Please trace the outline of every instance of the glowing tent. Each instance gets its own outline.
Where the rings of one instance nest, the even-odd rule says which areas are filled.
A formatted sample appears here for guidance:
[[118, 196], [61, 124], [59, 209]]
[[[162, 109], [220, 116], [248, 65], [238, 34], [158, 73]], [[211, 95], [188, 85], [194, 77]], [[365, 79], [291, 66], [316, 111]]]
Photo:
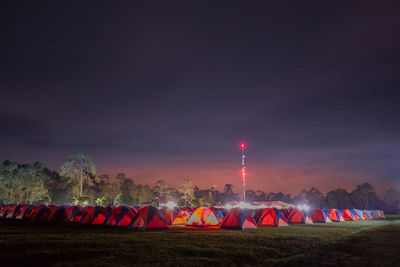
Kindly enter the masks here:
[[363, 211], [367, 217], [367, 219], [372, 219], [371, 216], [371, 212], [368, 210], [363, 210]]
[[382, 219], [386, 218], [385, 217], [384, 212], [381, 210], [376, 211], [378, 212], [378, 217]]
[[106, 221], [105, 225], [116, 226], [129, 226], [129, 225], [132, 221], [136, 213], [133, 209], [123, 206], [119, 206], [111, 210], [110, 214]]
[[261, 209], [257, 209], [255, 215], [253, 216], [254, 220], [258, 223], [258, 221], [261, 216], [265, 210], [265, 208], [259, 208]]
[[355, 215], [358, 221], [359, 220], [363, 220], [365, 219], [364, 214], [364, 212], [362, 210], [354, 209]]
[[298, 223], [312, 224], [313, 222], [311, 217], [307, 212], [297, 209], [293, 209], [289, 215], [288, 219], [287, 217], [289, 223], [291, 224]]
[[167, 228], [167, 223], [161, 213], [158, 209], [152, 206], [144, 206], [139, 209], [137, 213], [132, 220], [132, 221], [129, 226], [130, 228], [143, 229], [163, 229]]
[[221, 222], [223, 221], [225, 216], [224, 215], [221, 209], [212, 207], [210, 209], [213, 211], [219, 223], [223, 223]]
[[377, 211], [375, 210], [371, 210], [373, 211], [370, 211], [373, 216], [370, 216], [374, 218], [372, 219], [379, 219], [379, 216]]
[[253, 229], [257, 228], [256, 222], [254, 220], [250, 213], [246, 210], [245, 210], [238, 208], [232, 208], [227, 214], [221, 224], [221, 228], [224, 229], [235, 229], [240, 230], [249, 229]]
[[219, 225], [219, 224], [218, 220], [213, 212], [210, 208], [200, 207], [199, 207], [192, 213], [186, 224], [188, 226], [215, 226]]
[[333, 221], [330, 218], [329, 213], [324, 210], [321, 209], [317, 209], [313, 211], [311, 215], [312, 217], [313, 222], [324, 223], [330, 223]]
[[180, 210], [179, 214], [176, 216], [172, 223], [172, 225], [185, 225], [187, 222], [190, 216], [190, 213], [184, 210]]
[[332, 209], [328, 211], [331, 221], [336, 222], [341, 222], [345, 221], [345, 220], [340, 210], [334, 209]]
[[346, 221], [352, 221], [357, 220], [357, 218], [354, 211], [350, 209], [346, 209], [342, 211], [343, 216]]
[[172, 225], [177, 216], [179, 215], [181, 211], [180, 208], [176, 207], [172, 208], [174, 209], [168, 209], [168, 208], [160, 210], [161, 213], [163, 214], [164, 218], [168, 225]]
[[260, 226], [270, 226], [274, 227], [281, 226], [288, 226], [288, 222], [284, 214], [281, 210], [273, 208], [265, 208], [267, 209], [262, 209], [261, 208], [262, 212], [258, 217], [257, 224]]

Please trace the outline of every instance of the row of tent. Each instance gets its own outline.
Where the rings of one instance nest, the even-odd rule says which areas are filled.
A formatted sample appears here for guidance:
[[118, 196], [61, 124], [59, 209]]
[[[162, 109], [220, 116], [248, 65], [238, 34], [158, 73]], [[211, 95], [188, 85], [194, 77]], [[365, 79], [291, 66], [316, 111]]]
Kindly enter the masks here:
[[383, 211], [377, 210], [372, 211], [368, 210], [347, 209], [342, 211], [337, 209], [325, 210], [327, 209], [317, 209], [311, 212], [307, 212], [299, 209], [287, 209], [265, 208], [257, 209], [253, 217], [248, 210], [237, 208], [228, 210], [221, 208], [209, 208], [201, 207], [196, 209], [188, 208], [157, 208], [152, 206], [134, 207], [127, 207], [123, 206], [113, 207], [89, 206], [83, 207], [79, 206], [27, 205], [0, 205], [0, 217], [20, 219], [28, 219], [36, 221], [44, 221], [61, 223], [72, 222], [84, 224], [91, 224], [116, 226], [145, 229], [165, 229], [169, 225], [180, 225], [205, 227], [212, 226], [219, 226], [223, 229], [248, 229], [260, 227], [268, 227], [288, 226], [288, 224], [297, 224], [325, 223], [374, 219], [381, 219], [385, 218]]

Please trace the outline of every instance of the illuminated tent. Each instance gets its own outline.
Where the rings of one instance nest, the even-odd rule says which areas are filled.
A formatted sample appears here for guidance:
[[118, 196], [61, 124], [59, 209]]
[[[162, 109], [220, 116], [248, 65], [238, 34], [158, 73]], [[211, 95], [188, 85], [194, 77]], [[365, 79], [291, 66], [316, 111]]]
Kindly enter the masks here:
[[40, 206], [36, 206], [32, 211], [31, 217], [30, 218], [36, 221], [47, 221], [48, 216], [50, 215], [51, 211], [49, 207], [45, 205], [38, 205]]
[[181, 209], [177, 216], [175, 218], [172, 223], [172, 225], [185, 225], [187, 222], [190, 216], [190, 213], [188, 211]]
[[334, 209], [332, 209], [328, 211], [328, 213], [330, 217], [331, 221], [336, 222], [341, 222], [345, 221], [345, 220], [340, 210]]
[[108, 216], [108, 213], [104, 207], [98, 206], [94, 206], [96, 207], [86, 207], [83, 209], [84, 213], [80, 222], [80, 223], [85, 224], [104, 224], [105, 221]]
[[384, 212], [381, 210], [376, 211], [378, 212], [378, 217], [382, 219], [386, 218], [385, 217]]
[[130, 228], [143, 229], [166, 229], [167, 227], [167, 223], [164, 218], [160, 211], [156, 208], [152, 206], [145, 206], [140, 208], [132, 220], [132, 221], [129, 226]]
[[313, 222], [326, 223], [330, 223], [333, 221], [330, 218], [329, 213], [326, 211], [322, 209], [317, 209], [313, 211], [311, 215], [312, 217]]
[[273, 208], [268, 208], [264, 209], [260, 209], [263, 211], [256, 222], [258, 226], [270, 226], [274, 227], [283, 226], [288, 226], [288, 222], [284, 214], [281, 210]]
[[364, 210], [362, 211], [366, 214], [367, 218], [368, 219], [372, 219], [371, 216], [374, 216], [370, 214], [372, 213], [368, 210]]
[[290, 208], [286, 209], [281, 209], [281, 210], [285, 216], [285, 218], [288, 218], [293, 209], [294, 208]]
[[11, 205], [3, 205], [1, 209], [0, 210], [0, 216], [2, 217], [6, 217], [9, 209], [10, 209]]
[[224, 229], [235, 229], [240, 230], [249, 229], [253, 229], [257, 228], [256, 222], [254, 220], [250, 213], [246, 210], [238, 208], [232, 208], [227, 214], [221, 224], [221, 228]]
[[256, 223], [257, 222], [258, 224], [258, 221], [261, 216], [266, 209], [264, 208], [260, 208], [259, 210], [258, 208], [254, 216], [253, 217]]
[[311, 217], [307, 212], [297, 209], [293, 209], [290, 213], [288, 218], [287, 218], [289, 223], [291, 224], [298, 223], [312, 224], [313, 222]]
[[25, 218], [25, 214], [30, 212], [35, 206], [33, 205], [23, 205], [14, 215], [15, 218], [17, 219], [21, 219]]
[[342, 211], [343, 216], [346, 221], [350, 221], [357, 220], [357, 218], [354, 211], [350, 209], [346, 209]]
[[21, 205], [14, 205], [10, 207], [7, 213], [6, 217], [9, 218], [14, 218], [15, 216], [15, 215], [21, 207]]
[[172, 225], [177, 216], [179, 215], [181, 211], [178, 207], [174, 207], [173, 209], [166, 208], [159, 211], [163, 214], [164, 218], [168, 225]]
[[377, 211], [375, 210], [371, 210], [373, 211], [370, 211], [373, 216], [372, 220], [373, 219], [379, 219], [379, 216]]
[[59, 206], [51, 209], [51, 212], [47, 220], [50, 222], [63, 223], [68, 221], [68, 218], [65, 207], [61, 206]]
[[369, 217], [367, 213], [366, 214], [365, 210], [362, 210], [362, 216], [363, 220], [369, 219]]
[[362, 210], [354, 209], [355, 215], [358, 221], [359, 220], [363, 220], [365, 219], [364, 214], [364, 212]]
[[221, 209], [212, 207], [210, 209], [213, 211], [219, 223], [223, 223], [221, 222], [223, 221], [225, 216], [224, 215]]
[[105, 223], [106, 225], [113, 226], [129, 226], [129, 225], [132, 221], [135, 215], [136, 214], [134, 210], [128, 207], [123, 206], [119, 206], [111, 210], [110, 214]]
[[210, 208], [200, 207], [199, 207], [192, 213], [189, 219], [186, 224], [188, 226], [205, 226], [203, 227], [210, 226], [215, 226], [219, 225], [219, 224], [218, 220], [213, 212]]

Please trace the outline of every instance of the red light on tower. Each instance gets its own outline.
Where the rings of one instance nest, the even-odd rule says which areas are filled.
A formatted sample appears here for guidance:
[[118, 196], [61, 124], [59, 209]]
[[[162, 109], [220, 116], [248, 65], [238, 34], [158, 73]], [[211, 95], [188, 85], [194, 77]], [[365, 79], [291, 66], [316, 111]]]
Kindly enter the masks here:
[[245, 149], [246, 145], [245, 143], [241, 143], [240, 146], [241, 149]]

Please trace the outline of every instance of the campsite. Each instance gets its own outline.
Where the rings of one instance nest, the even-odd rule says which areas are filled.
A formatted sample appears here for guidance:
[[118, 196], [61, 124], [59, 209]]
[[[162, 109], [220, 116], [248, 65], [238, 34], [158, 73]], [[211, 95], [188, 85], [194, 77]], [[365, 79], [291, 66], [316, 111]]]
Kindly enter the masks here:
[[217, 265], [221, 266], [234, 265], [302, 265], [365, 265], [379, 263], [379, 265], [394, 266], [399, 262], [400, 216], [388, 216], [383, 220], [346, 221], [341, 223], [323, 224], [298, 224], [288, 227], [262, 228], [240, 231], [195, 228], [187, 229], [183, 226], [171, 227], [167, 230], [137, 231], [122, 227], [110, 227], [98, 225], [66, 224], [52, 224], [30, 221], [0, 219], [0, 259], [3, 264], [23, 265], [33, 262], [39, 265], [71, 265], [75, 266], [90, 265], [150, 265], [162, 263], [169, 266], [196, 265]]
[[[306, 212], [296, 209], [289, 211], [269, 208], [256, 210], [253, 217], [246, 209], [233, 208], [227, 211], [202, 207], [196, 209], [178, 208], [170, 209], [145, 206], [137, 209], [129, 207], [98, 207], [59, 206], [49, 207], [42, 205], [28, 207], [28, 205], [5, 205], [0, 210], [0, 259], [2, 263], [26, 264], [35, 259], [35, 263], [42, 265], [83, 265], [156, 264], [161, 262], [165, 265], [254, 265], [317, 265], [322, 264], [361, 265], [379, 262], [384, 265], [394, 265], [400, 258], [397, 252], [400, 248], [400, 215], [386, 215], [379, 211], [372, 211], [369, 220], [356, 216], [353, 210], [342, 212], [337, 210]], [[328, 220], [330, 214], [339, 214], [339, 219]], [[216, 213], [225, 214], [223, 220], [218, 220]], [[285, 215], [289, 212], [288, 220]], [[342, 216], [347, 213], [351, 215]]]

